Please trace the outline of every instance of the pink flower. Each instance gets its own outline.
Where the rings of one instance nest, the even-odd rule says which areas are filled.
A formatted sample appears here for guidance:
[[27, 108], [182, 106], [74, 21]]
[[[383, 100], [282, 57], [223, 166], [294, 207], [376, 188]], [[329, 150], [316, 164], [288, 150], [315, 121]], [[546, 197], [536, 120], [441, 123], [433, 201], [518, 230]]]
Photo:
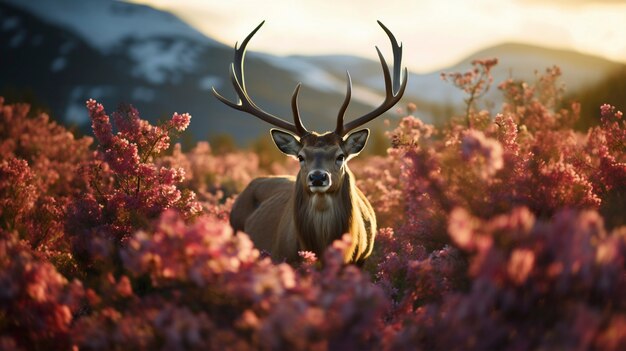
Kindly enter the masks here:
[[174, 113], [173, 117], [172, 115], [171, 123], [173, 127], [174, 128], [179, 131], [184, 131], [188, 126], [190, 122], [191, 117], [192, 116], [187, 113], [182, 114]]
[[512, 253], [508, 263], [507, 270], [509, 276], [515, 283], [520, 285], [524, 283], [527, 279], [534, 266], [535, 258], [533, 251], [526, 249], [515, 249]]
[[473, 248], [475, 244], [473, 241], [474, 221], [470, 214], [464, 209], [460, 208], [456, 208], [450, 213], [450, 217], [448, 227], [448, 231], [456, 244], [463, 249], [469, 249]]
[[89, 114], [92, 121], [92, 127], [95, 135], [99, 142], [107, 147], [111, 143], [112, 139], [112, 127], [110, 123], [109, 118], [105, 113], [103, 106], [92, 99], [89, 99], [86, 103], [87, 109], [89, 110]]
[[619, 119], [623, 116], [621, 111], [616, 111], [615, 107], [609, 104], [603, 104], [600, 108], [601, 112], [601, 116], [605, 118], [615, 118]]
[[462, 140], [461, 147], [463, 158], [470, 161], [477, 160], [474, 164], [480, 169], [480, 173], [483, 178], [493, 175], [504, 166], [503, 157], [503, 152], [501, 144], [496, 140], [485, 137], [484, 133], [476, 130], [468, 130], [464, 135]]
[[309, 265], [312, 264], [313, 264], [318, 261], [317, 260], [316, 254], [310, 251], [299, 251], [298, 253], [299, 257], [304, 261], [302, 262]]
[[119, 280], [116, 286], [116, 291], [120, 296], [125, 297], [129, 297], [133, 295], [133, 291], [129, 278], [126, 276], [122, 276]]

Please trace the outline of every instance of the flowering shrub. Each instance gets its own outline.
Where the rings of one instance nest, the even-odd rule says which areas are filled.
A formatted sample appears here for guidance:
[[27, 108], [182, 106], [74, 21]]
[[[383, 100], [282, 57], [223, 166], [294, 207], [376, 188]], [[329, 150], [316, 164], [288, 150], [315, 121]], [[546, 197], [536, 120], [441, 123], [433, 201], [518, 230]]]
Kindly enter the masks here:
[[441, 73], [442, 80], [450, 82], [463, 91], [469, 96], [464, 101], [466, 104], [466, 111], [465, 115], [467, 126], [471, 128], [474, 124], [470, 115], [475, 112], [477, 101], [487, 93], [493, 80], [491, 74], [491, 70], [498, 62], [498, 58], [479, 60], [473, 60], [470, 64], [474, 67], [466, 72]]
[[[124, 265], [130, 276], [123, 276], [116, 281], [112, 276], [107, 279], [100, 295], [92, 292], [89, 305], [94, 311], [90, 316], [80, 319], [76, 327], [77, 343], [81, 348], [106, 350], [122, 346], [148, 350], [163, 347], [176, 350], [191, 349], [215, 349], [228, 348], [299, 349], [314, 345], [321, 347], [367, 347], [370, 342], [376, 341], [376, 334], [373, 330], [385, 305], [385, 300], [381, 290], [371, 284], [367, 276], [354, 267], [342, 267], [342, 252], [348, 243], [339, 242], [327, 252], [327, 265], [321, 270], [303, 270], [299, 272], [287, 264], [273, 264], [269, 258], [259, 259], [259, 253], [245, 234], [234, 236], [230, 227], [225, 221], [211, 216], [204, 216], [188, 226], [181, 215], [170, 210], [162, 215], [153, 232], [137, 232], [122, 253]], [[368, 309], [360, 308], [365, 303]]]
[[600, 123], [584, 133], [573, 129], [581, 106], [563, 103], [559, 68], [550, 68], [532, 84], [510, 79], [498, 85], [505, 102], [495, 114], [479, 109], [480, 101], [492, 84], [490, 72], [497, 60], [476, 60], [468, 73], [447, 73], [444, 78], [467, 93], [465, 115], [438, 128], [420, 121], [416, 105], [407, 105], [407, 115], [387, 135], [391, 143], [386, 155], [350, 160], [358, 185], [376, 209], [379, 229], [373, 254], [362, 269], [342, 264], [349, 237], [337, 241], [325, 251], [323, 259], [310, 252], [300, 252], [301, 262], [295, 266], [273, 261], [257, 250], [245, 233], [234, 234], [227, 221], [233, 199], [255, 176], [296, 172], [297, 163], [281, 163], [249, 151], [214, 152], [204, 141], [185, 153], [178, 144], [168, 153], [172, 137], [189, 126], [190, 115], [178, 114], [159, 126], [149, 125], [132, 106], [124, 106], [109, 116], [95, 100], [86, 102], [96, 142], [88, 137], [78, 139], [44, 115], [29, 118], [27, 105], [7, 105], [0, 99], [0, 302], [0, 349], [101, 350], [292, 349], [475, 350], [498, 349], [578, 349], [621, 350], [626, 348], [626, 217], [626, 123], [621, 112], [609, 105], [600, 106]]
[[465, 209], [457, 208], [450, 213], [449, 232], [456, 246], [469, 256], [468, 275], [472, 282], [465, 292], [448, 292], [442, 303], [419, 308], [404, 321], [403, 329], [396, 335], [392, 345], [393, 349], [413, 349], [413, 344], [425, 349], [466, 350], [514, 349], [587, 349], [618, 350], [626, 346], [626, 334], [622, 328], [626, 315], [624, 293], [626, 278], [624, 271], [625, 245], [624, 228], [610, 234], [605, 231], [601, 217], [595, 212], [560, 211], [551, 222], [538, 221], [526, 208], [517, 208], [508, 214], [497, 216], [486, 222], [471, 216]]
[[175, 208], [188, 217], [195, 215], [200, 209], [193, 192], [182, 192], [175, 186], [184, 179], [184, 169], [178, 168], [158, 167], [154, 162], [155, 157], [169, 147], [171, 132], [182, 131], [189, 125], [190, 115], [175, 113], [170, 121], [161, 126], [152, 126], [146, 121], [139, 118], [138, 111], [131, 106], [124, 107], [112, 115], [118, 132], [114, 135], [112, 124], [102, 105], [93, 100], [88, 100], [87, 106], [92, 122], [93, 131], [99, 144], [98, 149], [90, 160], [85, 161], [82, 168], [89, 183], [86, 191], [75, 198], [68, 208], [66, 227], [67, 235], [72, 239], [72, 250], [76, 258], [93, 268], [99, 264], [111, 264], [117, 255], [117, 249], [125, 244], [133, 232], [148, 225], [149, 221], [156, 218], [166, 209]]
[[[602, 107], [602, 123], [585, 134], [571, 130], [579, 106], [573, 104], [570, 110], [555, 110], [560, 105], [557, 85], [558, 69], [551, 69], [533, 85], [508, 81], [500, 86], [507, 98], [501, 112], [492, 117], [485, 111], [475, 111], [472, 98], [468, 100], [468, 119], [473, 127], [467, 129], [462, 121], [454, 121], [439, 129], [426, 125], [412, 116], [406, 116], [390, 134], [392, 145], [388, 158], [401, 163], [399, 179], [404, 210], [401, 225], [380, 229], [374, 256], [367, 266], [393, 301], [392, 316], [394, 330], [402, 330], [392, 344], [394, 349], [406, 345], [422, 345], [424, 349], [454, 349], [541, 348], [542, 341], [535, 339], [534, 344], [517, 346], [509, 334], [520, 326], [516, 315], [509, 315], [511, 325], [493, 344], [489, 338], [498, 328], [487, 323], [501, 323], [490, 317], [500, 307], [492, 304], [472, 319], [454, 320], [439, 329], [424, 328], [438, 318], [451, 315], [451, 309], [459, 309], [459, 293], [467, 307], [479, 304], [484, 289], [468, 296], [483, 278], [472, 272], [476, 260], [491, 270], [505, 266], [518, 282], [525, 281], [526, 272], [540, 255], [534, 245], [539, 245], [537, 235], [524, 247], [502, 253], [491, 248], [496, 244], [513, 245], [513, 230], [506, 228], [485, 250], [483, 255], [472, 259], [467, 245], [488, 245], [475, 236], [454, 234], [453, 220], [462, 208], [466, 217], [486, 221], [520, 211], [527, 217], [550, 223], [550, 218], [575, 218], [578, 210], [599, 210], [606, 218], [609, 229], [625, 225], [623, 213], [625, 152], [622, 133], [626, 130], [621, 114], [610, 106]], [[574, 235], [575, 227], [549, 226], [542, 234], [550, 237]], [[619, 253], [621, 231], [601, 237], [612, 237], [610, 247]], [[509, 298], [497, 280], [492, 288], [496, 299]], [[448, 337], [445, 330], [462, 330], [459, 341]], [[553, 320], [568, 320], [569, 304]], [[584, 243], [570, 242], [573, 258]], [[514, 300], [519, 313], [530, 309], [529, 305]], [[551, 252], [561, 251], [563, 243], [549, 242]], [[540, 289], [542, 282], [524, 284], [524, 289]], [[549, 334], [554, 326], [543, 325], [537, 329]], [[622, 279], [623, 265], [617, 272], [610, 280]], [[507, 97], [518, 96], [514, 89], [523, 88], [523, 99]], [[474, 329], [484, 320], [484, 336]], [[565, 333], [578, 334], [571, 326], [563, 326]], [[467, 83], [477, 84], [484, 90], [486, 86], [469, 79]], [[520, 340], [532, 340], [531, 335], [521, 335]], [[597, 241], [591, 232], [586, 240]], [[558, 217], [567, 208], [569, 216]], [[483, 71], [488, 72], [491, 66], [485, 63]], [[508, 266], [505, 259], [510, 254], [512, 258]], [[609, 156], [602, 162], [602, 152]], [[473, 71], [470, 76], [482, 79]], [[465, 273], [466, 259], [470, 270]], [[560, 345], [555, 348], [566, 348], [570, 345]], [[623, 291], [620, 285], [614, 292]], [[574, 297], [578, 291], [569, 291]], [[533, 121], [546, 121], [543, 125]]]
[[255, 177], [266, 173], [260, 168], [257, 155], [250, 152], [235, 152], [219, 155], [213, 153], [210, 145], [206, 142], [200, 142], [186, 154], [182, 152], [180, 144], [176, 144], [171, 155], [160, 159], [158, 164], [172, 168], [179, 168], [183, 170], [185, 175], [184, 180], [180, 183], [180, 187], [198, 194], [198, 199], [203, 206], [205, 211], [212, 211], [224, 217], [228, 216], [233, 195], [240, 193], [248, 183]]
[[29, 106], [24, 104], [8, 105], [4, 104], [4, 99], [0, 96], [0, 228], [10, 232], [17, 231], [21, 239], [27, 239], [31, 246], [47, 254], [57, 254], [68, 249], [68, 244], [63, 231], [63, 214], [72, 196], [85, 190], [84, 180], [77, 171], [81, 163], [88, 159], [92, 139], [88, 137], [77, 139], [63, 127], [51, 121], [46, 114], [39, 114], [33, 118], [28, 118]]
[[5, 349], [13, 349], [19, 346], [28, 349], [67, 349], [71, 347], [70, 338], [73, 316], [78, 310], [83, 293], [83, 288], [80, 282], [75, 280], [70, 282], [58, 272], [53, 264], [41, 257], [28, 246], [26, 242], [20, 241], [17, 234], [0, 230], [0, 284], [2, 288], [0, 292], [0, 345]]

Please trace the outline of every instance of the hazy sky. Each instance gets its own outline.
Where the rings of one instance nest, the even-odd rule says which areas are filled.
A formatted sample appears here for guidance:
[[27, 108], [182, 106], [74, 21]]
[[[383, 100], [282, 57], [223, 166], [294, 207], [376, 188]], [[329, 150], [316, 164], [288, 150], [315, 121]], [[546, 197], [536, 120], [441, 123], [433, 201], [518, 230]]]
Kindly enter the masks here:
[[382, 0], [179, 0], [131, 0], [171, 11], [204, 33], [229, 45], [242, 40], [262, 19], [267, 22], [248, 47], [253, 50], [282, 54], [351, 54], [377, 59], [373, 45], [377, 45], [390, 57], [388, 39], [375, 21], [379, 18], [405, 45], [405, 65], [415, 72], [427, 72], [447, 66], [482, 48], [507, 41], [513, 41], [574, 50], [626, 62], [626, 0], [600, 1], [578, 0]]

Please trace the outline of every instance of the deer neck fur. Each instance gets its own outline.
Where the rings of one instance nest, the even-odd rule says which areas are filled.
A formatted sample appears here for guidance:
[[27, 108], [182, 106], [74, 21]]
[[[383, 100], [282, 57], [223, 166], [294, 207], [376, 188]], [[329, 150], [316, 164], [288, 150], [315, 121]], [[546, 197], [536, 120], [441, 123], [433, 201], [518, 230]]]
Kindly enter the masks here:
[[343, 234], [350, 232], [354, 214], [353, 213], [354, 206], [352, 197], [354, 184], [352, 174], [347, 168], [341, 185], [335, 192], [319, 193], [310, 193], [304, 189], [299, 177], [297, 176], [294, 206], [294, 221], [299, 242], [301, 246], [301, 250], [312, 251], [319, 257], [327, 246], [335, 240], [340, 239]]

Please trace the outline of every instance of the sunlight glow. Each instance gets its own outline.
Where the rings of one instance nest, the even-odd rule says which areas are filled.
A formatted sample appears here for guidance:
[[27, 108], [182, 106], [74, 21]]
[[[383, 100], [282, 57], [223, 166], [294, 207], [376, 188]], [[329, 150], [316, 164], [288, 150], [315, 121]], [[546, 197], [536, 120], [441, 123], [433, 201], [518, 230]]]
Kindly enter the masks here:
[[377, 0], [325, 1], [300, 1], [282, 0], [262, 2], [251, 0], [219, 1], [213, 0], [132, 0], [174, 13], [208, 36], [231, 46], [243, 37], [261, 21], [265, 19], [267, 23], [251, 45], [251, 49], [284, 55], [294, 54], [309, 55], [334, 54], [350, 54], [376, 59], [374, 45], [378, 45], [384, 50], [388, 49], [385, 35], [376, 24], [377, 18], [384, 22], [404, 44], [406, 63], [414, 72], [432, 71], [455, 63], [473, 52], [504, 42], [520, 42], [562, 49], [569, 49], [626, 63], [626, 1], [533, 1], [523, 0], [435, 1], [423, 0], [419, 1], [387, 0], [383, 3]]

